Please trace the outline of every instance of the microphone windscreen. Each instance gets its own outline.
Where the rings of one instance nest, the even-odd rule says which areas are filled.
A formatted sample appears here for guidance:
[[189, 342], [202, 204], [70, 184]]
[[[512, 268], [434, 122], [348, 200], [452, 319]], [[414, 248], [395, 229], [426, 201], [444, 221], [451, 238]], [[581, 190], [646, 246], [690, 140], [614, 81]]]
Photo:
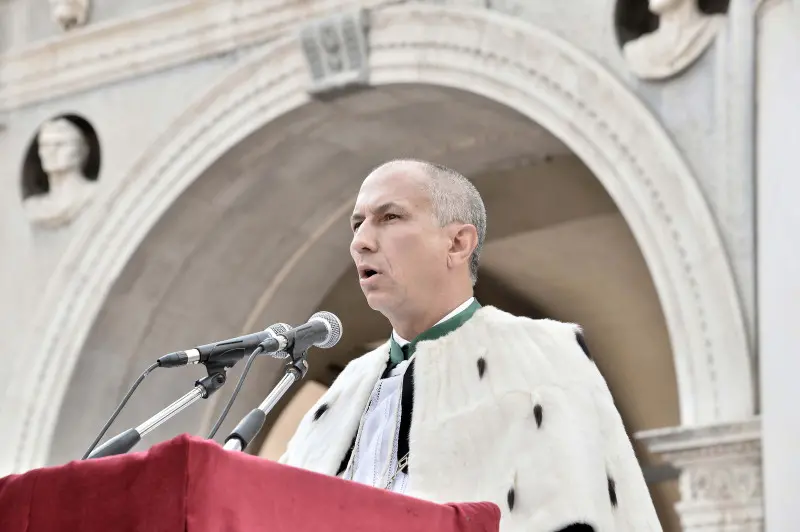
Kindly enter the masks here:
[[335, 314], [325, 311], [321, 311], [314, 314], [308, 321], [315, 320], [322, 321], [325, 323], [328, 330], [328, 336], [323, 340], [314, 344], [318, 347], [323, 348], [328, 348], [332, 347], [338, 343], [343, 335], [341, 322]]

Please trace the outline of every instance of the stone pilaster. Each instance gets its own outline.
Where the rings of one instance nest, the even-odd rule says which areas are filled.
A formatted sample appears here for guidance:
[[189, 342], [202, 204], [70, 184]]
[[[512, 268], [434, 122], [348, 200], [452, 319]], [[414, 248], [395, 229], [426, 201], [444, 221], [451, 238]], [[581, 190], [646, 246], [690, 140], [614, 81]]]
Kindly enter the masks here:
[[645, 443], [650, 450], [681, 471], [679, 480], [681, 500], [676, 506], [684, 532], [760, 532], [764, 530], [762, 487], [761, 438], [760, 419], [755, 418], [749, 421], [692, 427], [674, 427], [641, 432], [636, 435], [637, 439]]

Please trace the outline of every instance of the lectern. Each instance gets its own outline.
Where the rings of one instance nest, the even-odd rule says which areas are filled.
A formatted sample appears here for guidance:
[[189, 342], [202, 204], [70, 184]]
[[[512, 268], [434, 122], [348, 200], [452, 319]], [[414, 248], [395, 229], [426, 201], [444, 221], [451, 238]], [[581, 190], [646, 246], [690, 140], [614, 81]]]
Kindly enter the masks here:
[[182, 435], [142, 452], [70, 463], [62, 466], [43, 468], [0, 479], [0, 529], [4, 532], [107, 531], [186, 532], [235, 532], [242, 531], [291, 532], [499, 532], [500, 509], [492, 503], [462, 503], [438, 504], [283, 465], [242, 453], [226, 451], [215, 442]]

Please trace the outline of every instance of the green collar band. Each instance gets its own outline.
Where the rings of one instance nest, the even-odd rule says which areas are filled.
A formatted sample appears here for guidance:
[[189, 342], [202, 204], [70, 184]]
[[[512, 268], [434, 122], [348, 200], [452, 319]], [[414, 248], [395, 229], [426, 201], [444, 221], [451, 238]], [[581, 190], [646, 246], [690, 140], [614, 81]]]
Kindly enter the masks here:
[[476, 299], [469, 306], [454, 316], [432, 327], [419, 335], [407, 345], [409, 347], [404, 351], [401, 347], [395, 340], [394, 335], [392, 335], [390, 345], [390, 366], [393, 367], [406, 359], [410, 358], [416, 350], [416, 346], [420, 341], [435, 340], [444, 336], [455, 330], [471, 318], [474, 314], [481, 306]]

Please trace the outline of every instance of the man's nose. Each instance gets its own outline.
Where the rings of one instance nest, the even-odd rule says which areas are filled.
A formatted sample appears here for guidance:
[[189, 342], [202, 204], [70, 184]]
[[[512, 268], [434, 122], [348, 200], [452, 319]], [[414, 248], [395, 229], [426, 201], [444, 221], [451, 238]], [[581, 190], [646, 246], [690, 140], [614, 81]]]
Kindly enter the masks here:
[[368, 224], [364, 223], [355, 231], [351, 244], [351, 252], [354, 254], [361, 254], [367, 252], [374, 252], [377, 248], [377, 244], [375, 232], [372, 229]]

